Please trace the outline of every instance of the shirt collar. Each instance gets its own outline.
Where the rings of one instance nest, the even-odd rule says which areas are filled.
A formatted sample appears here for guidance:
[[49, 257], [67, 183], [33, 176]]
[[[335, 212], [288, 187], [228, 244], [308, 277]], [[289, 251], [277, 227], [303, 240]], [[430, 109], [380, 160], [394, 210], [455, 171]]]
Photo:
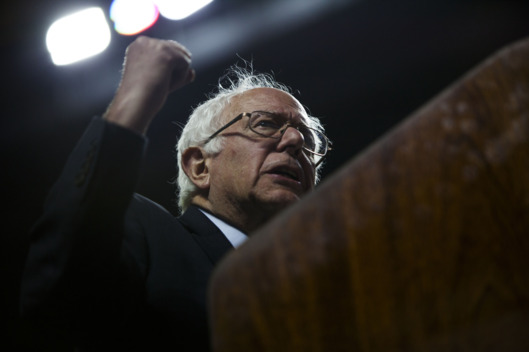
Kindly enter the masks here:
[[207, 216], [209, 220], [213, 222], [225, 236], [235, 249], [248, 239], [247, 235], [242, 232], [236, 228], [230, 225], [222, 220], [207, 212], [199, 208], [202, 213]]

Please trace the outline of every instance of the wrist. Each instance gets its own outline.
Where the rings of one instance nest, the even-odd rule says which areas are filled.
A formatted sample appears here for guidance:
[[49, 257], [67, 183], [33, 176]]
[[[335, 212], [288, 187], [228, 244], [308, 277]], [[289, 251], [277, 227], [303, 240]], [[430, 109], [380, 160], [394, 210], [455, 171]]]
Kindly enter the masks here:
[[103, 119], [111, 123], [113, 123], [133, 131], [139, 134], [145, 135], [152, 119], [156, 113], [151, 112], [141, 103], [141, 99], [129, 95], [126, 97], [121, 97], [117, 95], [111, 103], [103, 115]]

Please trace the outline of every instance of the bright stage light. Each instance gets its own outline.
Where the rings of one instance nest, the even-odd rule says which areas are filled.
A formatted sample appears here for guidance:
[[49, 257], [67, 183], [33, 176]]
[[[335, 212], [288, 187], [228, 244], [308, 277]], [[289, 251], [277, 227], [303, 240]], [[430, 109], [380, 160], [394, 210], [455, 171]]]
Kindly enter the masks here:
[[190, 0], [186, 1], [180, 0], [153, 0], [159, 10], [161, 15], [168, 19], [173, 20], [180, 20], [189, 16], [200, 9], [209, 4], [213, 0]]
[[153, 25], [158, 18], [159, 14], [158, 10], [151, 0], [114, 0], [111, 5], [110, 10], [110, 18], [114, 23], [114, 27], [117, 32], [124, 35], [133, 35], [139, 33]]
[[52, 60], [55, 65], [65, 65], [73, 63], [95, 55], [106, 49], [110, 42], [111, 36], [110, 30], [104, 14], [101, 8], [94, 7], [86, 9], [62, 18], [53, 23], [48, 30], [46, 37], [46, 44], [51, 56]]

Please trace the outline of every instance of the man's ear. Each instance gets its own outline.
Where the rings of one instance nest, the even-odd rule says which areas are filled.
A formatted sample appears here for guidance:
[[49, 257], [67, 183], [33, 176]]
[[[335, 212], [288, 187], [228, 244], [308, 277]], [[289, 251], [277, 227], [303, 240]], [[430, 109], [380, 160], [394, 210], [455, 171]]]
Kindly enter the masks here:
[[188, 147], [182, 154], [181, 162], [182, 168], [191, 181], [200, 189], [209, 189], [210, 183], [210, 177], [209, 170], [206, 164], [206, 160], [205, 153], [201, 148], [197, 147]]

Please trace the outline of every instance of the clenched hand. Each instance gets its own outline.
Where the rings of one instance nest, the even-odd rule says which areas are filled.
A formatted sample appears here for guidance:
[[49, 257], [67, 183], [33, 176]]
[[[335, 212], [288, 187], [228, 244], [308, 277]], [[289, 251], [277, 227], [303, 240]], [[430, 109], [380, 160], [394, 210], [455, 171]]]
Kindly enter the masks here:
[[169, 93], [182, 87], [194, 80], [195, 73], [191, 66], [191, 53], [182, 45], [174, 41], [157, 39], [140, 36], [127, 48], [125, 58], [121, 82], [112, 102], [104, 115], [106, 120], [143, 134], [147, 131], [150, 122], [162, 107]]

